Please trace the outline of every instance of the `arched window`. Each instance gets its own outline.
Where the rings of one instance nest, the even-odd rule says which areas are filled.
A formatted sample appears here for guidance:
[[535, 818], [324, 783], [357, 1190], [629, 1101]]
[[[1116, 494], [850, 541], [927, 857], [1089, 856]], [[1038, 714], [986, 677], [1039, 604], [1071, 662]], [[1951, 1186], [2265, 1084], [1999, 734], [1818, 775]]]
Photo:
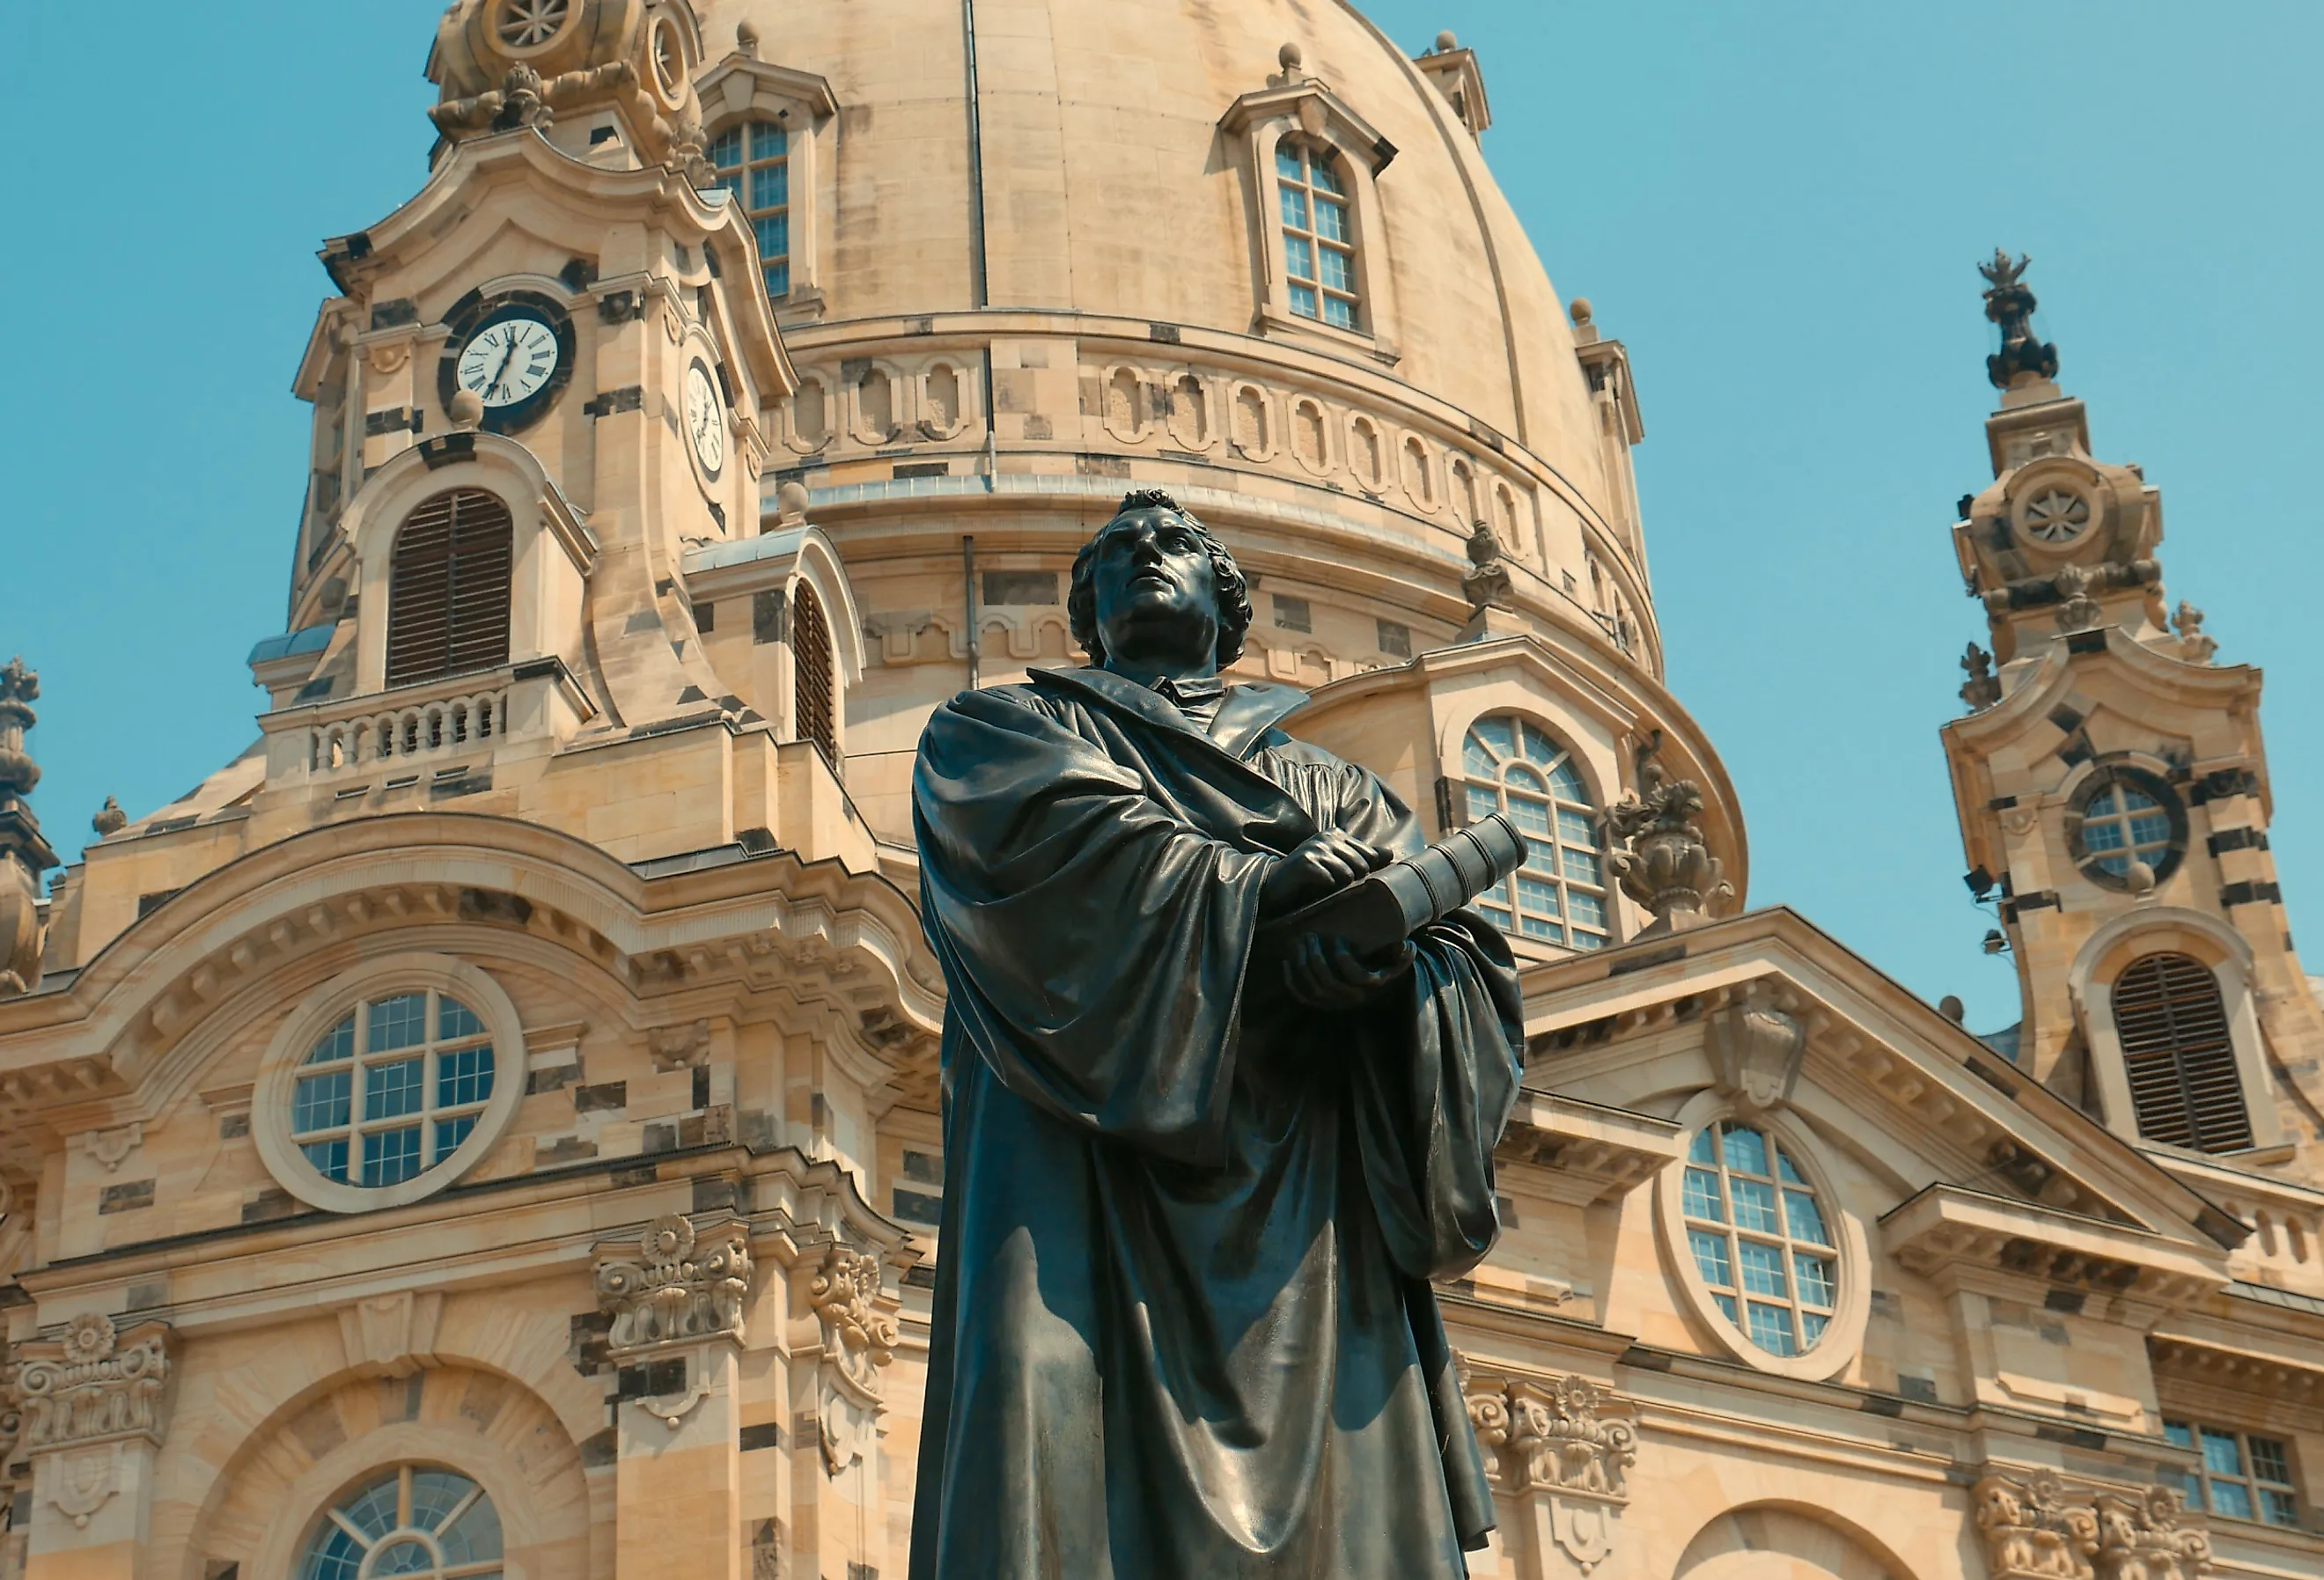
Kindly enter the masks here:
[[1699, 1131], [1692, 1142], [1683, 1179], [1682, 1203], [1687, 1244], [1703, 1283], [1723, 1317], [1760, 1349], [1783, 1358], [1805, 1354], [1821, 1341], [1838, 1306], [1840, 1274], [1838, 1243], [1810, 1179], [1768, 1133], [1729, 1119]]
[[327, 1510], [308, 1540], [296, 1569], [297, 1580], [354, 1580], [372, 1576], [410, 1576], [419, 1580], [496, 1580], [502, 1572], [503, 1533], [493, 1502], [475, 1482], [456, 1472], [435, 1466], [405, 1465], [367, 1481], [340, 1497]]
[[2160, 953], [2144, 956], [2124, 970], [2112, 987], [2111, 1006], [2139, 1132], [2149, 1140], [2214, 1152], [2251, 1147], [2252, 1132], [2223, 999], [2212, 970], [2185, 954]]
[[508, 506], [494, 494], [481, 490], [456, 490], [431, 497], [412, 513], [397, 535], [390, 571], [386, 670], [387, 685], [399, 686], [504, 664], [509, 655], [512, 521]]
[[1354, 330], [1361, 325], [1355, 263], [1355, 244], [1348, 189], [1330, 153], [1286, 140], [1276, 144], [1279, 208], [1291, 310], [1296, 315], [1340, 328]]
[[756, 120], [727, 128], [712, 140], [707, 157], [717, 171], [717, 183], [734, 194], [750, 222], [756, 238], [765, 290], [770, 299], [780, 299], [789, 294], [789, 216], [788, 132], [773, 121]]
[[1518, 873], [1479, 898], [1480, 910], [1504, 930], [1578, 949], [1596, 949], [1608, 943], [1610, 932], [1596, 811], [1569, 752], [1535, 724], [1509, 714], [1481, 718], [1471, 727], [1462, 748], [1467, 804], [1472, 818], [1504, 810], [1527, 836], [1528, 855]]
[[797, 587], [791, 631], [796, 736], [816, 744], [835, 772], [839, 767], [836, 725], [834, 643], [828, 622], [813, 588], [803, 582]]

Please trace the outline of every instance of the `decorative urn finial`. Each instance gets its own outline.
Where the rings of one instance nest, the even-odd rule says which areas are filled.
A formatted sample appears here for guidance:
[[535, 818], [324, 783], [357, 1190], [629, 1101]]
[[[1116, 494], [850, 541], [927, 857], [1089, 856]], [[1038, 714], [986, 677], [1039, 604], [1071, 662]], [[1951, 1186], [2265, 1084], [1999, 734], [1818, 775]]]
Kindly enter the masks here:
[[39, 676], [14, 657], [0, 670], [0, 998], [25, 993], [38, 981], [45, 931], [38, 889], [42, 873], [60, 864], [25, 799], [41, 778], [39, 768], [24, 747], [25, 732], [38, 721], [31, 704], [40, 697]]
[[1640, 744], [1636, 757], [1638, 791], [1609, 808], [1604, 818], [1610, 836], [1629, 847], [1610, 850], [1607, 865], [1628, 894], [1655, 919], [1640, 936], [1674, 932], [1704, 924], [1709, 901], [1735, 892], [1723, 876], [1723, 864], [1709, 851], [1707, 838], [1693, 818], [1702, 811], [1705, 803], [1699, 784], [1690, 780], [1668, 780], [1659, 760], [1663, 734], [1656, 729]]
[[1992, 263], [1978, 264], [1979, 273], [1988, 282], [1984, 294], [1986, 317], [2002, 329], [2001, 351], [1987, 359], [1988, 379], [1996, 388], [2006, 391], [2019, 383], [2054, 378], [2060, 365], [2055, 346], [2035, 340], [2029, 320], [2037, 305], [2036, 297], [2022, 281], [2031, 255], [2020, 255], [2013, 263], [2006, 250], [1997, 248]]

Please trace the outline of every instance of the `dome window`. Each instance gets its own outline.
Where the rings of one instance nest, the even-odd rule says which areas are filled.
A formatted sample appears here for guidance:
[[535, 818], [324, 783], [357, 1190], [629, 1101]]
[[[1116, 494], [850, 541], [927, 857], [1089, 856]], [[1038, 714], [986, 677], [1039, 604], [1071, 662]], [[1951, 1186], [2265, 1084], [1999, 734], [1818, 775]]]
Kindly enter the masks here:
[[1348, 186], [1331, 153], [1286, 141], [1276, 145], [1277, 178], [1285, 262], [1292, 312], [1300, 317], [1351, 331], [1362, 327], [1357, 281], [1356, 250]]
[[1545, 943], [1583, 950], [1604, 947], [1612, 929], [1600, 850], [1599, 816], [1571, 753], [1530, 720], [1506, 714], [1484, 717], [1471, 725], [1463, 743], [1462, 762], [1467, 808], [1471, 819], [1504, 811], [1526, 832], [1528, 855], [1518, 873], [1478, 897], [1480, 912], [1506, 932]]
[[790, 254], [789, 138], [785, 127], [772, 121], [761, 119], [726, 128], [712, 140], [707, 155], [717, 174], [717, 184], [731, 192], [742, 207], [756, 239], [765, 291], [770, 300], [779, 300], [790, 293]]

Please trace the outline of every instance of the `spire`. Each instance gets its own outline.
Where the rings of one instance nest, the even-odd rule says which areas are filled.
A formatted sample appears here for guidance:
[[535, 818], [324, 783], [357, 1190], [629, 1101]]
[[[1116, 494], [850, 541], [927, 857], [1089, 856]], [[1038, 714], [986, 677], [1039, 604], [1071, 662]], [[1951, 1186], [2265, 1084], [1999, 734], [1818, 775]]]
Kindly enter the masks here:
[[25, 799], [40, 779], [40, 770], [24, 748], [24, 733], [38, 721], [31, 704], [39, 698], [39, 677], [17, 658], [0, 670], [0, 998], [24, 992], [38, 980], [42, 936], [38, 894], [41, 873], [59, 864]]
[[1978, 265], [1987, 284], [1984, 293], [1986, 317], [2001, 328], [2003, 340], [2000, 351], [1987, 358], [1988, 378], [1995, 387], [2006, 392], [2021, 384], [2053, 381], [2060, 366], [2055, 345], [2035, 340], [2029, 322], [2038, 302], [2031, 289], [2023, 283], [2023, 274], [2031, 263], [2030, 255], [2020, 255], [2013, 263], [2006, 249], [1997, 248], [1992, 262]]

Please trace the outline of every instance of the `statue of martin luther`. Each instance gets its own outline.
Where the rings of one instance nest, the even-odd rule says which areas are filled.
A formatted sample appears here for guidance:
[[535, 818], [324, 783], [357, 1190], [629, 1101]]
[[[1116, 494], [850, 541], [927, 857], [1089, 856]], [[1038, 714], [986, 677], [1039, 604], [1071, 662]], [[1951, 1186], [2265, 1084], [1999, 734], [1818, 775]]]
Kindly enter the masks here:
[[1496, 1234], [1492, 1157], [1521, 1074], [1520, 1006], [1509, 949], [1489, 923], [1464, 910], [1423, 929], [1395, 958], [1365, 961], [1313, 938], [1252, 964], [1259, 928], [1421, 846], [1416, 818], [1376, 777], [1277, 728], [1305, 695], [1287, 686], [1222, 684], [1252, 616], [1246, 582], [1224, 547], [1165, 494], [1133, 492], [1074, 561], [1068, 615], [1093, 665], [960, 695], [931, 718], [913, 779], [926, 928], [948, 984], [944, 1061], [946, 1182], [909, 1573], [912, 1580], [1397, 1580], [1458, 1575], [1493, 1523], [1492, 1502], [1430, 1283], [1472, 1268]]

